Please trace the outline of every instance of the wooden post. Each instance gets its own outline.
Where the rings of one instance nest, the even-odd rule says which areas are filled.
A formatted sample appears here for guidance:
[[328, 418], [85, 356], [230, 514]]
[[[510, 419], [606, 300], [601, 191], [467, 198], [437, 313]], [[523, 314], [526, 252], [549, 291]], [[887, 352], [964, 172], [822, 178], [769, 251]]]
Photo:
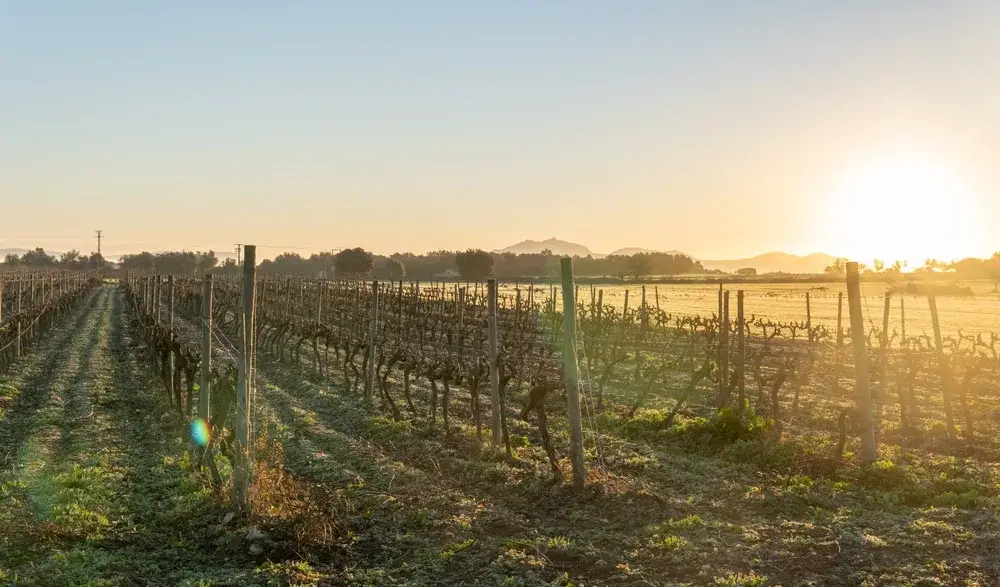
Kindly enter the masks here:
[[931, 315], [936, 347], [939, 363], [940, 375], [942, 383], [942, 396], [949, 435], [954, 435], [954, 421], [952, 403], [951, 376], [943, 346], [935, 295], [929, 295], [928, 299]]
[[900, 298], [901, 326], [901, 348], [907, 348], [906, 333], [905, 310], [905, 303], [904, 305], [905, 298], [901, 294]]
[[737, 340], [738, 348], [738, 354], [737, 358], [738, 364], [737, 384], [738, 388], [739, 410], [743, 410], [746, 402], [745, 397], [745, 343], [744, 290], [737, 290], [737, 318], [739, 331]]
[[370, 321], [370, 327], [368, 339], [369, 344], [365, 386], [365, 400], [370, 408], [372, 404], [374, 395], [375, 375], [376, 345], [378, 317], [379, 291], [377, 280], [372, 280], [372, 303]]
[[156, 323], [159, 323], [162, 317], [162, 310], [161, 306], [162, 294], [162, 275], [157, 275], [154, 290], [154, 310]]
[[573, 269], [572, 258], [563, 258], [561, 263], [564, 329], [564, 347], [563, 351], [565, 380], [568, 400], [568, 416], [570, 424], [570, 447], [574, 487], [578, 489], [583, 489], [586, 476], [586, 471], [584, 465], [582, 424], [579, 385], [579, 375], [576, 350], [576, 318], [573, 282]]
[[807, 290], [806, 294], [806, 323], [808, 342], [811, 343], [813, 342], [813, 335], [811, 317], [811, 305], [810, 294]]
[[[167, 385], [171, 399], [175, 396], [175, 392], [174, 369], [175, 365], [175, 359], [172, 346], [174, 331], [173, 332], [174, 318], [174, 276], [170, 274], [167, 278], [167, 337], [168, 341], [167, 364]], [[178, 402], [177, 408], [180, 414], [184, 414], [184, 407]]]
[[254, 310], [256, 265], [254, 245], [244, 245], [241, 330], [242, 348], [241, 359], [238, 366], [238, 379], [236, 399], [236, 453], [234, 477], [235, 502], [240, 509], [248, 509], [252, 464], [249, 442], [250, 422], [249, 402], [252, 379], [255, 321], [255, 314]]
[[317, 294], [316, 323], [316, 325], [321, 324], [322, 318], [323, 303], [324, 301], [326, 289], [326, 285], [324, 280], [319, 280], [316, 282]]
[[487, 283], [488, 312], [489, 367], [492, 413], [492, 440], [494, 446], [500, 446], [502, 442], [502, 420], [500, 396], [500, 379], [498, 367], [497, 301], [497, 285], [495, 279], [489, 279]]
[[721, 315], [720, 328], [720, 393], [719, 397], [721, 402], [727, 401], [729, 390], [729, 331], [730, 327], [729, 316], [729, 292], [727, 289], [723, 294], [723, 310]]
[[843, 346], [844, 334], [842, 323], [843, 292], [838, 292], [837, 321], [837, 348], [839, 349]]
[[198, 414], [198, 418], [207, 424], [209, 420], [209, 404], [211, 380], [212, 355], [211, 351], [212, 345], [212, 317], [213, 295], [213, 278], [211, 274], [206, 274], [204, 278], [201, 304], [202, 322], [202, 337], [200, 371], [200, 380]]
[[877, 457], [877, 450], [875, 440], [871, 396], [869, 386], [869, 373], [865, 331], [862, 310], [858, 266], [856, 262], [847, 262], [847, 284], [853, 352], [855, 364], [856, 386], [856, 398], [858, 411], [860, 418], [861, 460], [866, 465], [875, 461]]
[[602, 317], [603, 309], [603, 289], [599, 289], [598, 293], [598, 297], [597, 316], [599, 320]]
[[17, 320], [16, 333], [15, 357], [20, 357], [22, 354], [22, 333], [23, 335], [22, 319], [20, 315], [22, 311], [23, 280], [18, 278], [16, 291], [15, 306], [15, 315]]
[[648, 323], [648, 318], [646, 300], [646, 286], [642, 284], [641, 291], [641, 325], [642, 329], [646, 330]]
[[882, 334], [880, 338], [880, 355], [879, 378], [879, 392], [882, 393], [886, 390], [887, 365], [889, 354], [889, 317], [891, 305], [891, 293], [886, 291], [884, 299], [884, 307], [882, 327]]

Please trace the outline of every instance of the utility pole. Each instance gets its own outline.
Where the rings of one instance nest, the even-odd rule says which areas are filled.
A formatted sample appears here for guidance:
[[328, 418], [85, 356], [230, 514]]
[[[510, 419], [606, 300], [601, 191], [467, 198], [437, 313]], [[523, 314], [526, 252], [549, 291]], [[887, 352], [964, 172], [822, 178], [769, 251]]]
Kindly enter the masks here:
[[101, 248], [102, 234], [102, 230], [99, 229], [95, 231], [96, 235], [97, 243], [97, 250], [98, 256], [101, 256]]
[[237, 244], [236, 243], [235, 248], [237, 255], [237, 264], [239, 267], [242, 263], [241, 258], [242, 246], [241, 244]]

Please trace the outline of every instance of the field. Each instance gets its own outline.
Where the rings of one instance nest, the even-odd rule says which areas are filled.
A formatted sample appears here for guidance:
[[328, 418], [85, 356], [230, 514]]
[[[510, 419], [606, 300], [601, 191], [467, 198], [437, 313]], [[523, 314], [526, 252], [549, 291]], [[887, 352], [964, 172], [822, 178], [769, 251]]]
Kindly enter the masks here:
[[[737, 406], [735, 388], [719, 409], [719, 322], [700, 320], [677, 327], [657, 313], [646, 326], [638, 315], [616, 312], [618, 290], [604, 289], [605, 308], [582, 309], [578, 322], [586, 477], [583, 489], [573, 489], [567, 397], [561, 376], [561, 315], [538, 305], [518, 306], [515, 295], [501, 295], [497, 317], [503, 391], [498, 407], [490, 398], [487, 299], [469, 292], [460, 308], [447, 290], [399, 291], [383, 286], [376, 305], [367, 285], [261, 280], [257, 283], [257, 357], [250, 399], [252, 478], [246, 511], [235, 496], [241, 443], [232, 400], [238, 391], [240, 283], [217, 280], [210, 331], [212, 439], [207, 447], [195, 447], [188, 432], [200, 391], [201, 281], [176, 279], [170, 296], [149, 280], [133, 277], [120, 284], [90, 282], [33, 348], [0, 375], [0, 583], [14, 585], [464, 585], [505, 586], [550, 585], [991, 585], [1000, 574], [1000, 470], [1000, 370], [987, 349], [950, 350], [956, 432], [949, 431], [936, 354], [895, 347], [870, 349], [878, 460], [862, 464], [852, 362], [847, 350], [749, 333], [745, 407]], [[716, 309], [714, 287], [685, 286], [660, 292], [661, 310], [709, 315]], [[760, 289], [747, 297], [788, 321], [804, 290]], [[491, 415], [499, 408], [505, 442], [490, 443]], [[814, 320], [827, 320], [829, 292], [814, 307]], [[163, 345], [171, 309], [177, 346]], [[971, 314], [997, 301], [985, 296], [972, 302]], [[372, 308], [379, 310], [374, 339], [370, 338]]]
[[[812, 323], [836, 330], [838, 293], [844, 293], [844, 319], [846, 325], [846, 284], [757, 284], [749, 283], [724, 286], [731, 291], [733, 310], [735, 314], [735, 293], [738, 288], [745, 290], [745, 310], [747, 315], [762, 316], [779, 322], [806, 321], [806, 292], [810, 295]], [[960, 329], [966, 334], [1000, 332], [1000, 294], [996, 293], [992, 282], [972, 281], [968, 283], [974, 296], [938, 296], [938, 309], [942, 332], [955, 335]], [[717, 312], [718, 285], [690, 284], [650, 284], [646, 286], [647, 305], [657, 308], [657, 292], [659, 296], [659, 307], [668, 313], [683, 315], [710, 315]], [[926, 296], [895, 294], [890, 312], [890, 324], [900, 328], [900, 298], [904, 301], [908, 333], [932, 333], [931, 319]], [[629, 291], [629, 305], [634, 308], [640, 304], [643, 285], [594, 285], [594, 290], [603, 290], [603, 302], [618, 308], [624, 307], [625, 291]], [[863, 303], [866, 319], [881, 323], [886, 285], [880, 283], [862, 282]], [[591, 285], [580, 285], [580, 299], [589, 304]], [[535, 295], [544, 300], [549, 299], [549, 287], [536, 285]], [[517, 289], [508, 284], [501, 291], [511, 296]], [[561, 309], [562, 303], [557, 285], [557, 307]], [[519, 286], [524, 291], [528, 286]]]

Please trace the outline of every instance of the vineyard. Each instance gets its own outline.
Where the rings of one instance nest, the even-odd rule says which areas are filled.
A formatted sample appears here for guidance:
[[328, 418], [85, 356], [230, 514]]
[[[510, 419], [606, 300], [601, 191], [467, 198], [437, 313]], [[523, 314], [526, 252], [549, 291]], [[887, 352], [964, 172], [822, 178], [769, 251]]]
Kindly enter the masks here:
[[[72, 274], [5, 284], [0, 348], [22, 339], [42, 344], [37, 353], [0, 355], [13, 396], [4, 404], [3, 439], [18, 449], [5, 460], [3, 528], [11, 554], [0, 562], [0, 577], [13, 584], [117, 584], [791, 585], [988, 584], [1000, 571], [993, 543], [998, 532], [1000, 384], [999, 336], [984, 328], [949, 325], [945, 298], [814, 292], [801, 296], [802, 316], [779, 320], [760, 309], [752, 292], [712, 290], [708, 311], [697, 312], [654, 289], [614, 291], [574, 286], [569, 264], [563, 287], [255, 277], [249, 246], [243, 278], [127, 275], [114, 285]], [[78, 399], [79, 385], [51, 386], [42, 356], [71, 357], [71, 381], [82, 381], [92, 348], [75, 359], [75, 335], [107, 341], [104, 403]], [[31, 464], [79, 426], [92, 426], [95, 412], [106, 419], [87, 441], [108, 451], [80, 450], [80, 462], [60, 464], [53, 490]], [[63, 389], [73, 413], [50, 425], [35, 415], [45, 402], [17, 403], [49, 386]], [[85, 539], [82, 560], [66, 559], [67, 546]], [[164, 527], [177, 534], [171, 546], [155, 538]], [[43, 521], [35, 527], [22, 521], [30, 510]], [[19, 538], [38, 546], [29, 552], [13, 546]], [[54, 438], [36, 432], [51, 426]]]

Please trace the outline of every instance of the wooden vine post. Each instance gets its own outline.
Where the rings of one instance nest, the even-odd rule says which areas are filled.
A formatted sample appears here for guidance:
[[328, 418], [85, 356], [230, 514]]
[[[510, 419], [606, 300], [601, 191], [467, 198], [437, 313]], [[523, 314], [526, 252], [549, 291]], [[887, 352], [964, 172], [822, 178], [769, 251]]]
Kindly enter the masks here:
[[15, 356], [19, 358], [22, 354], [22, 336], [23, 332], [21, 315], [22, 309], [23, 285], [23, 280], [19, 278], [17, 282], [15, 305], [16, 327], [16, 333]]
[[561, 262], [563, 305], [564, 337], [564, 347], [563, 351], [565, 383], [567, 388], [568, 406], [568, 416], [570, 424], [570, 447], [574, 488], [583, 489], [586, 476], [583, 451], [583, 439], [578, 370], [576, 347], [576, 309], [574, 295], [572, 258], [563, 258]]
[[886, 291], [884, 299], [884, 308], [882, 326], [882, 331], [880, 339], [880, 355], [879, 378], [879, 392], [884, 393], [886, 389], [886, 379], [888, 372], [889, 344], [890, 344], [889, 331], [889, 318], [891, 306], [891, 293]]
[[[167, 338], [168, 348], [167, 353], [166, 378], [168, 394], [172, 402], [175, 395], [175, 386], [174, 375], [175, 359], [173, 351], [174, 305], [174, 276], [170, 274], [167, 278]], [[183, 406], [178, 403], [177, 408], [179, 413], [183, 415]], [[176, 399], [180, 400], [179, 395]]]
[[252, 380], [255, 323], [255, 311], [254, 313], [256, 265], [254, 245], [244, 245], [241, 330], [242, 350], [238, 370], [236, 401], [236, 466], [234, 472], [234, 482], [235, 502], [240, 509], [248, 510], [252, 463], [249, 443], [250, 421], [249, 403]]
[[646, 299], [646, 286], [642, 284], [641, 293], [641, 327], [644, 332], [648, 326], [648, 315]]
[[852, 343], [855, 366], [856, 388], [856, 399], [860, 422], [861, 459], [864, 464], [870, 464], [877, 459], [877, 450], [874, 433], [872, 405], [869, 383], [869, 371], [864, 323], [862, 312], [858, 266], [857, 262], [847, 262], [847, 284]]
[[942, 386], [942, 397], [946, 419], [947, 426], [949, 435], [953, 436], [955, 432], [953, 411], [952, 404], [952, 394], [951, 375], [943, 345], [936, 299], [935, 295], [929, 295], [928, 299], [931, 316]]
[[907, 348], [906, 331], [906, 322], [905, 303], [905, 299], [901, 294], [900, 299], [900, 314], [901, 336], [901, 348], [905, 350]]
[[497, 305], [497, 297], [498, 297], [496, 280], [491, 278], [487, 283], [488, 311], [488, 332], [490, 385], [492, 412], [492, 444], [499, 447], [502, 443], [502, 420], [500, 396], [500, 381], [498, 361]]
[[198, 412], [198, 419], [207, 424], [209, 420], [212, 356], [211, 350], [212, 346], [212, 317], [213, 295], [213, 279], [212, 274], [205, 274], [203, 282], [203, 288], [201, 302], [202, 326], [202, 336], [200, 370], [200, 378]]
[[737, 290], [737, 319], [738, 327], [737, 344], [738, 378], [737, 382], [738, 390], [738, 408], [741, 412], [744, 409], [746, 401], [745, 394], [745, 362], [746, 358], [745, 349], [745, 332], [744, 301], [744, 290]]
[[720, 323], [720, 401], [727, 401], [729, 390], [729, 332], [730, 328], [729, 313], [729, 292], [727, 289], [723, 294], [723, 303]]
[[378, 319], [379, 293], [378, 280], [372, 280], [372, 302], [368, 340], [368, 356], [366, 372], [365, 389], [365, 399], [366, 403], [370, 408], [373, 402], [375, 379], [376, 343]]
[[837, 347], [838, 349], [842, 348], [844, 339], [844, 331], [842, 325], [843, 294], [843, 292], [838, 292], [837, 321]]
[[807, 291], [805, 295], [806, 303], [806, 323], [808, 343], [813, 343], [813, 334], [811, 316], [811, 303], [810, 292]]

